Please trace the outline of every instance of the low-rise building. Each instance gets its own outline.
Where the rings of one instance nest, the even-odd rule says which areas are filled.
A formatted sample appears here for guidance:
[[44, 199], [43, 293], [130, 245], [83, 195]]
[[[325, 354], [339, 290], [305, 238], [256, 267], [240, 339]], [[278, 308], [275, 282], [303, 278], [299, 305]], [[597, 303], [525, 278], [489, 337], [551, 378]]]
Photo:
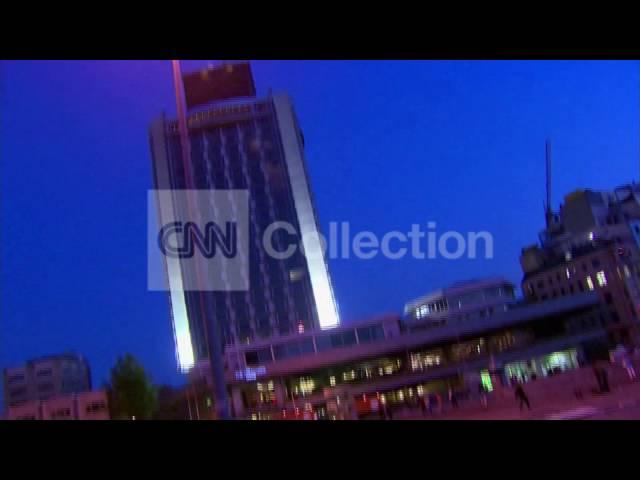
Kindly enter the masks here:
[[90, 391], [88, 392], [52, 397], [45, 400], [36, 400], [22, 403], [15, 406], [11, 406], [7, 409], [6, 416], [7, 420], [106, 420], [110, 419], [107, 395], [105, 391]]
[[[535, 303], [515, 302], [509, 293], [509, 301], [485, 315], [481, 320], [463, 317], [421, 330], [416, 328], [415, 318], [409, 320], [398, 315], [388, 315], [328, 331], [302, 333], [248, 346], [236, 346], [226, 350], [226, 374], [235, 417], [261, 419], [292, 418], [353, 418], [367, 416], [383, 402], [392, 406], [414, 401], [425, 395], [439, 395], [446, 398], [448, 391], [477, 393], [480, 383], [490, 390], [507, 385], [513, 377], [523, 380], [547, 376], [555, 371], [571, 369], [597, 358], [607, 358], [606, 328], [610, 321], [608, 310], [594, 291]], [[352, 407], [349, 413], [344, 413], [339, 405]], [[200, 368], [200, 376], [207, 367], [204, 363]]]
[[3, 375], [4, 385], [4, 403], [6, 407], [15, 406], [32, 401], [49, 399], [54, 397], [83, 392], [91, 390], [91, 377], [88, 362], [82, 356], [74, 354], [63, 354], [43, 357], [27, 361], [23, 366], [4, 369]]
[[513, 284], [502, 278], [490, 278], [457, 283], [446, 288], [441, 289], [409, 302], [405, 306], [404, 312], [407, 325], [410, 330], [416, 330], [453, 323], [466, 323], [483, 319], [500, 310], [506, 310], [511, 303], [515, 302], [515, 288]]

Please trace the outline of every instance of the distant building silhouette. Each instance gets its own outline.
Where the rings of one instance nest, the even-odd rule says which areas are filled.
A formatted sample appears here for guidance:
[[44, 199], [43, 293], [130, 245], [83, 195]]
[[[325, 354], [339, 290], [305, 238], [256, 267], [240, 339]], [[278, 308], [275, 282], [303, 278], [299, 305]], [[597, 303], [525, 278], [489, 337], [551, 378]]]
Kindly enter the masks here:
[[23, 366], [12, 368], [5, 368], [3, 374], [5, 407], [10, 407], [33, 401], [45, 400], [62, 395], [84, 392], [91, 390], [91, 378], [89, 364], [82, 356], [73, 354], [61, 354], [43, 357], [27, 361]]

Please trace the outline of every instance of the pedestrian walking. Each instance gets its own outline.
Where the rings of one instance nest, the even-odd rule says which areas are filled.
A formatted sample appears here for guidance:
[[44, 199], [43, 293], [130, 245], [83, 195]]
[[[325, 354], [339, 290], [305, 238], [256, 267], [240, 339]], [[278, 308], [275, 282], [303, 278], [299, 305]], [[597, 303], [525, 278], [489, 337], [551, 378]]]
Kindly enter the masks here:
[[457, 397], [452, 388], [449, 388], [448, 394], [450, 403], [453, 408], [457, 408], [458, 406]]
[[515, 390], [515, 396], [519, 403], [520, 410], [522, 411], [523, 405], [527, 404], [526, 405], [529, 411], [531, 408], [529, 400], [522, 386], [522, 384], [518, 383]]
[[423, 416], [426, 416], [427, 410], [426, 403], [424, 395], [419, 397], [419, 403], [421, 411]]
[[622, 357], [622, 364], [625, 369], [630, 380], [633, 381], [636, 379], [636, 374], [631, 358], [630, 354], [626, 351]]
[[480, 401], [483, 408], [487, 408], [487, 392], [483, 384], [480, 382], [478, 387], [479, 391]]

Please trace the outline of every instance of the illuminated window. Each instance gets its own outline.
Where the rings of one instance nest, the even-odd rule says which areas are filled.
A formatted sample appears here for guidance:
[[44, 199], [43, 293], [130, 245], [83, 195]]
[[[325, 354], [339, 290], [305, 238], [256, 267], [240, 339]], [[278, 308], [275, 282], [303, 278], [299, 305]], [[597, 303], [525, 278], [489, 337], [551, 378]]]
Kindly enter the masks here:
[[594, 290], [594, 285], [590, 275], [586, 277], [586, 282], [589, 289], [590, 290]]
[[302, 269], [295, 269], [289, 271], [289, 277], [291, 282], [296, 282], [300, 280], [302, 278], [304, 274], [304, 270]]
[[304, 395], [312, 393], [315, 388], [315, 384], [314, 380], [310, 377], [304, 377], [300, 379], [299, 388], [300, 388], [300, 392]]
[[604, 271], [600, 271], [598, 272], [597, 272], [596, 276], [598, 284], [600, 287], [607, 286], [607, 281], [606, 276]]
[[493, 389], [491, 378], [489, 372], [485, 370], [481, 372], [481, 380], [482, 384], [486, 391], [491, 392]]
[[356, 378], [356, 374], [355, 370], [351, 370], [351, 371], [343, 373], [343, 380], [346, 381], [351, 381], [355, 379]]
[[423, 305], [419, 307], [418, 307], [416, 311], [416, 317], [418, 318], [422, 318], [428, 315], [429, 313], [429, 306], [427, 305]]
[[424, 394], [424, 389], [422, 385], [418, 385], [417, 388], [417, 393], [420, 397], [421, 396]]
[[336, 380], [335, 376], [330, 376], [329, 381], [331, 387], [334, 387], [336, 384]]
[[566, 275], [567, 280], [568, 279], [571, 278], [571, 274], [569, 268], [567, 267], [565, 271]]
[[422, 366], [420, 356], [416, 354], [412, 354], [410, 355], [411, 369], [414, 371], [421, 369]]
[[592, 232], [590, 232], [588, 236], [589, 240], [592, 241], [594, 240], [594, 233]]

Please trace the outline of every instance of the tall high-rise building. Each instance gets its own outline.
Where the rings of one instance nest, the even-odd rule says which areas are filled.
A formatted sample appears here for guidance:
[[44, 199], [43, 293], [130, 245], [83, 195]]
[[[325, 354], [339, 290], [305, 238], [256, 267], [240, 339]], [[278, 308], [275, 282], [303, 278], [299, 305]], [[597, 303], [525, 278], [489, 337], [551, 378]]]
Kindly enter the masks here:
[[[260, 340], [298, 332], [335, 327], [340, 324], [324, 254], [304, 255], [300, 247], [286, 259], [275, 258], [265, 251], [263, 241], [265, 230], [276, 222], [285, 222], [294, 227], [291, 231], [280, 228], [274, 231], [273, 241], [279, 252], [291, 245], [299, 245], [309, 238], [318, 237], [319, 231], [304, 155], [304, 140], [291, 101], [286, 94], [270, 95], [266, 98], [200, 105], [186, 113], [191, 164], [191, 182], [187, 181], [178, 121], [161, 118], [152, 123], [150, 134], [155, 189], [160, 190], [246, 190], [249, 198], [248, 219], [249, 235], [247, 252], [239, 252], [241, 263], [246, 266], [248, 290], [191, 291], [185, 288], [185, 264], [178, 258], [164, 257], [169, 286], [171, 308], [179, 366], [186, 371], [197, 361], [209, 357], [207, 333], [213, 331], [209, 322], [216, 321], [225, 345], [249, 344]], [[162, 225], [171, 219], [171, 213], [159, 203], [158, 214]], [[171, 209], [183, 208], [178, 201], [172, 201]], [[212, 273], [225, 278], [225, 271]]]

